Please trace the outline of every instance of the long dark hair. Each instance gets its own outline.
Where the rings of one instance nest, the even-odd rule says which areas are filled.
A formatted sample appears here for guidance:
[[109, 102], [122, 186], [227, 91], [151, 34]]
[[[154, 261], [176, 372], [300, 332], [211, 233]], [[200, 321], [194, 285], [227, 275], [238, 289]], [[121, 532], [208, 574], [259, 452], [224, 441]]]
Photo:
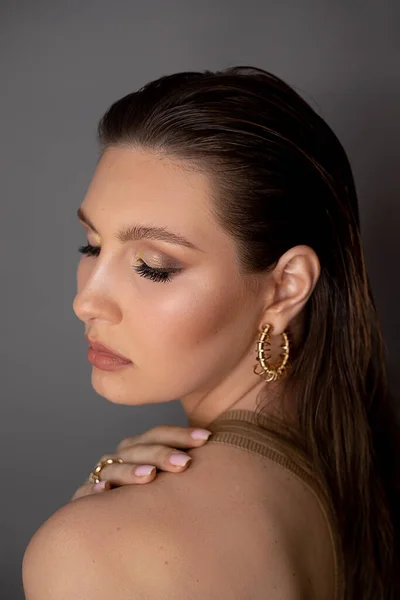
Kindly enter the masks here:
[[345, 561], [346, 599], [379, 600], [394, 598], [394, 580], [398, 562], [397, 512], [394, 507], [399, 498], [394, 466], [398, 458], [392, 401], [387, 388], [384, 349], [380, 325], [365, 265], [361, 239], [357, 196], [350, 165], [342, 145], [324, 120], [287, 84], [266, 70], [242, 66], [215, 72], [184, 72], [162, 77], [115, 102], [99, 122], [98, 132], [101, 151], [112, 145], [144, 148], [176, 158], [208, 173], [214, 186], [213, 205], [215, 218], [236, 241], [240, 266], [243, 274], [255, 274], [272, 270], [281, 255], [293, 246], [304, 244], [314, 249], [320, 259], [321, 275], [305, 309], [305, 335], [292, 363], [290, 377], [295, 386], [298, 403], [298, 424], [304, 439], [304, 448], [326, 480], [338, 519]]

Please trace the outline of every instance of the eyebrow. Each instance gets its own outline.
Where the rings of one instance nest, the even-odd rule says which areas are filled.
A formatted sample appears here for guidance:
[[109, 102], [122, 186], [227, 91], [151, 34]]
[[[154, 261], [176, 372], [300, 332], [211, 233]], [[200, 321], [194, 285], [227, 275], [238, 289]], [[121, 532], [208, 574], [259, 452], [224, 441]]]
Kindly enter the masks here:
[[[190, 249], [200, 251], [200, 249], [183, 236], [168, 230], [164, 227], [139, 225], [140, 224], [135, 224], [119, 231], [115, 235], [116, 239], [123, 243], [130, 241], [136, 241], [142, 239], [152, 239], [167, 242], [172, 244], [184, 246]], [[99, 234], [93, 224], [84, 212], [81, 206], [77, 211], [77, 215], [80, 220], [93, 230], [94, 233]]]

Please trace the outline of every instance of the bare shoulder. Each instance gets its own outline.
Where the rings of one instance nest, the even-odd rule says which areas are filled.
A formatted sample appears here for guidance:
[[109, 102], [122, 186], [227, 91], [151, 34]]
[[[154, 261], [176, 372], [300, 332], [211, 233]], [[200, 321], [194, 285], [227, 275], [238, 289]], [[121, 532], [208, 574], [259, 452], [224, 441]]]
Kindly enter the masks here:
[[[26, 578], [34, 569], [37, 576], [38, 561], [45, 573], [63, 569], [64, 579], [53, 584], [59, 586], [74, 585], [79, 588], [77, 596], [91, 599], [94, 591], [97, 599], [113, 597], [117, 600], [125, 598], [158, 598], [162, 596], [165, 600], [227, 597], [234, 598], [284, 598], [296, 600], [313, 597], [298, 547], [291, 531], [284, 519], [273, 489], [269, 493], [255, 482], [254, 464], [260, 469], [265, 469], [265, 460], [258, 465], [256, 456], [249, 457], [239, 449], [216, 444], [189, 451], [194, 459], [189, 469], [180, 474], [160, 473], [150, 485], [122, 487], [100, 495], [82, 498], [61, 508], [37, 532], [24, 558]], [[70, 564], [71, 578], [67, 577], [66, 564]], [[70, 589], [67, 597], [74, 600], [74, 590]], [[271, 487], [277, 486], [271, 474]], [[26, 599], [37, 600], [33, 594]]]

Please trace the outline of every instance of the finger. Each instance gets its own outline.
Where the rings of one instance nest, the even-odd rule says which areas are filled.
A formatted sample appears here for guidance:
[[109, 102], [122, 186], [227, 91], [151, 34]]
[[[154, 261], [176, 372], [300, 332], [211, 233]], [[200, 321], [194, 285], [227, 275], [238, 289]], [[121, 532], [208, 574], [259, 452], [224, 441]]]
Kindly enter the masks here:
[[84, 484], [76, 490], [75, 494], [72, 496], [71, 501], [90, 495], [111, 489], [111, 483], [104, 480], [97, 484], [91, 483], [86, 483]]
[[[147, 464], [138, 464], [129, 462], [125, 460], [124, 464], [116, 463], [105, 466], [98, 475], [101, 481], [106, 480], [110, 482], [110, 484], [119, 486], [129, 484], [138, 484], [147, 483], [155, 478], [157, 474], [157, 469], [155, 465], [146, 463]], [[149, 453], [147, 451], [147, 458]]]
[[86, 484], [77, 489], [75, 493], [71, 499], [71, 501], [81, 498], [82, 498], [91, 494], [92, 494], [93, 488], [95, 484]]
[[[185, 448], [198, 447], [205, 443], [212, 432], [205, 429], [171, 425], [161, 425], [152, 428], [134, 437], [130, 437], [123, 439], [117, 447], [116, 452], [120, 451], [137, 444], [159, 444], [169, 446], [176, 448]], [[199, 436], [203, 434], [209, 436], [202, 439], [192, 437], [193, 434]]]
[[[124, 463], [113, 463], [109, 465], [105, 465], [101, 471], [100, 478], [118, 482], [119, 484], [130, 482], [139, 475], [134, 468], [140, 466], [141, 472], [145, 466], [154, 465], [158, 470], [173, 472], [179, 472], [189, 466], [191, 459], [188, 453], [159, 444], [148, 445], [146, 444], [137, 444], [119, 452], [118, 456], [123, 459]], [[107, 456], [107, 458], [116, 458], [117, 454]]]

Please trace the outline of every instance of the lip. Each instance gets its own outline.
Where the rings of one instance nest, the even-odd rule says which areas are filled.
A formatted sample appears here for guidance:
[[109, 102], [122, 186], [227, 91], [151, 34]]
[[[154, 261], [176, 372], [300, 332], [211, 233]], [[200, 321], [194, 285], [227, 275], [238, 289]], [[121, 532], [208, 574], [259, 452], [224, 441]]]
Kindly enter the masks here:
[[127, 363], [131, 363], [132, 361], [126, 357], [120, 354], [111, 348], [97, 341], [90, 339], [86, 334], [85, 336], [91, 348], [96, 351], [114, 358], [118, 359], [123, 362]]

